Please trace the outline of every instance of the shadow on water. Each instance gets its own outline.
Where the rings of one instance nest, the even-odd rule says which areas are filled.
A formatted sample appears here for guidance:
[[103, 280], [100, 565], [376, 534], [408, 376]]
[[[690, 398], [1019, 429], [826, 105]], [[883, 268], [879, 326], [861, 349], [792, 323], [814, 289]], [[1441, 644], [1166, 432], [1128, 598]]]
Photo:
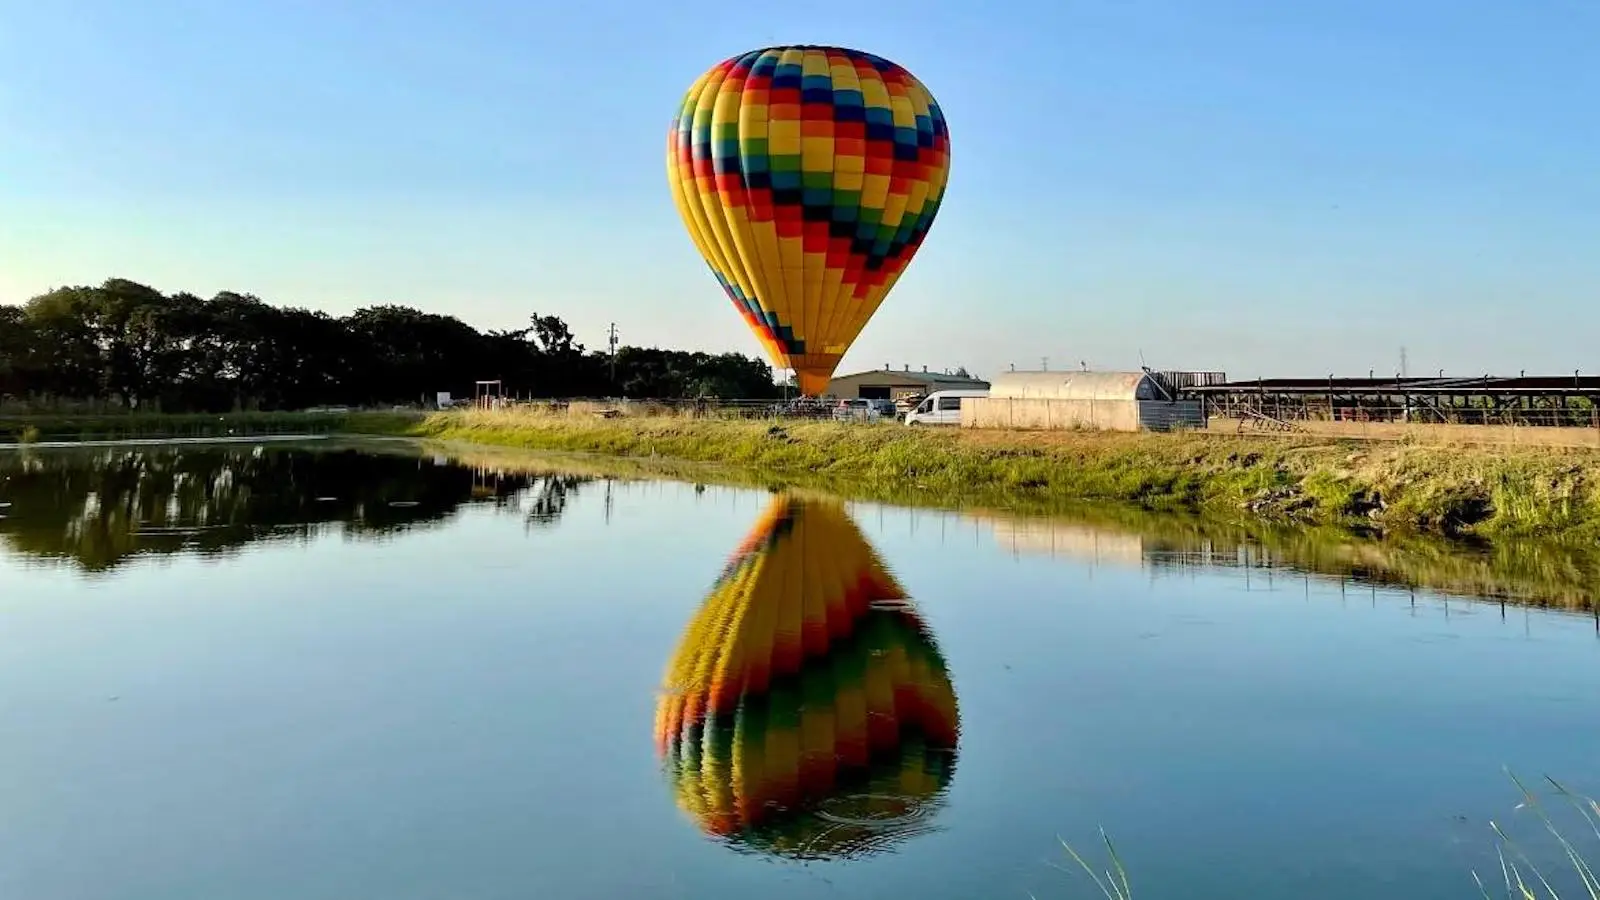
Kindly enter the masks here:
[[882, 852], [933, 827], [954, 769], [960, 728], [955, 691], [939, 650], [921, 617], [841, 504], [833, 500], [778, 493], [736, 551], [689, 624], [667, 668], [655, 726], [656, 744], [680, 807], [704, 830], [738, 849], [800, 859], [844, 859]]
[[175, 554], [222, 555], [256, 541], [309, 539], [333, 528], [360, 539], [377, 539], [448, 521], [465, 504], [489, 504], [522, 516], [529, 525], [547, 525], [560, 517], [571, 495], [593, 478], [563, 473], [491, 473], [430, 456], [375, 454], [351, 447], [238, 446], [149, 445], [0, 453], [0, 536], [13, 552], [34, 558], [70, 561], [87, 572], [106, 572], [138, 556]]

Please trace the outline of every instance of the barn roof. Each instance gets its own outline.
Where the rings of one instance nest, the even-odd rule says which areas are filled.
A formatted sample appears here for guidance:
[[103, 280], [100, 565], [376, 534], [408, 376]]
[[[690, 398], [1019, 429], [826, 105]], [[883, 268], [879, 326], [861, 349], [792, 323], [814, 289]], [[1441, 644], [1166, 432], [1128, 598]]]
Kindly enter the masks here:
[[874, 377], [903, 382], [908, 381], [931, 385], [945, 384], [958, 385], [988, 384], [984, 379], [941, 372], [926, 371], [910, 371], [875, 369], [844, 375], [835, 376], [832, 381], [871, 381]]
[[1150, 383], [1143, 393], [1147, 396], [1154, 396], [1159, 394], [1148, 374], [1141, 372], [1023, 371], [999, 373], [991, 382], [990, 393], [991, 398], [1127, 400], [1139, 399], [1141, 384]]

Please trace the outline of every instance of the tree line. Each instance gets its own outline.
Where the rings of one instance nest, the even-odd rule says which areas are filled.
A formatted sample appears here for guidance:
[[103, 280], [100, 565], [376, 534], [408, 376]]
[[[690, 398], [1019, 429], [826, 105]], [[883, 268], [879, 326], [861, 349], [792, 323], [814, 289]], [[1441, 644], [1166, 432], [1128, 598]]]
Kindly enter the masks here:
[[480, 331], [457, 318], [398, 305], [373, 305], [341, 317], [307, 309], [273, 305], [253, 295], [225, 291], [207, 300], [185, 291], [169, 294], [130, 280], [113, 278], [99, 286], [60, 287], [18, 305], [0, 305], [0, 402], [45, 407], [77, 402], [112, 404], [131, 409], [172, 412], [212, 412], [427, 403], [440, 391], [471, 398], [476, 380], [500, 380], [506, 394], [540, 398], [623, 397], [647, 399], [690, 398], [773, 398], [781, 392], [764, 360], [735, 353], [714, 354], [622, 346], [615, 354], [586, 350], [559, 316], [532, 313], [525, 329]]

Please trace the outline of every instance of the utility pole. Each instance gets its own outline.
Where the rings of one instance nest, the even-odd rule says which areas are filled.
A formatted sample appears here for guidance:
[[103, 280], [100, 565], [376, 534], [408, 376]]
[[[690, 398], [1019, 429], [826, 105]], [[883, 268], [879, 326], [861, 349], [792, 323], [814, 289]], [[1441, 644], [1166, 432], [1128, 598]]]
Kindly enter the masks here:
[[616, 366], [618, 339], [616, 325], [614, 322], [610, 324], [608, 331], [608, 341], [610, 373], [610, 378], [614, 388], [616, 384]]

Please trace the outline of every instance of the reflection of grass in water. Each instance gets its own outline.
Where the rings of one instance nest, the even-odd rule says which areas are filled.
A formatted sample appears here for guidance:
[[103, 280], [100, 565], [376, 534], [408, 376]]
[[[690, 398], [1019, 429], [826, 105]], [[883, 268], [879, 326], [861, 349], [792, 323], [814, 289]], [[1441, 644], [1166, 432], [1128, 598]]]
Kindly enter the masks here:
[[1390, 530], [1477, 534], [1481, 536], [1559, 536], [1579, 543], [1600, 536], [1600, 457], [1593, 450], [1402, 443], [1364, 443], [1304, 435], [1247, 438], [1219, 433], [1154, 434], [966, 429], [930, 429], [817, 422], [694, 420], [671, 416], [601, 418], [569, 409], [558, 414], [531, 410], [436, 413], [420, 419], [352, 415], [349, 428], [360, 432], [453, 439], [529, 449], [590, 452], [738, 465], [784, 473], [821, 473], [849, 486], [851, 493], [911, 489], [954, 502], [982, 500], [1116, 500], [1151, 506], [1239, 511], [1280, 520], [1378, 524]]
[[[1585, 856], [1555, 822], [1537, 795], [1512, 774], [1507, 773], [1524, 797], [1516, 809], [1530, 809], [1559, 849], [1566, 881], [1576, 881], [1576, 885], [1559, 888], [1551, 881], [1562, 877], [1553, 872], [1548, 874], [1492, 819], [1489, 824], [1495, 836], [1498, 871], [1486, 876], [1473, 869], [1472, 876], [1483, 900], [1496, 900], [1501, 889], [1508, 900], [1570, 900], [1582, 897], [1600, 900], [1600, 879]], [[1099, 874], [1082, 854], [1065, 841], [1061, 842], [1067, 854], [1089, 877], [1107, 900], [1131, 900], [1131, 886], [1125, 867], [1109, 837], [1102, 828], [1101, 834], [1110, 864]], [[1577, 812], [1590, 832], [1600, 842], [1600, 803], [1591, 798], [1580, 796], [1552, 778], [1546, 778], [1557, 797]], [[1493, 894], [1488, 883], [1496, 884]]]
[[1296, 526], [1233, 520], [1212, 516], [1180, 515], [1105, 505], [1072, 510], [1069, 517], [1099, 529], [1141, 535], [1146, 548], [1174, 567], [1186, 564], [1186, 558], [1206, 550], [1231, 554], [1238, 547], [1250, 547], [1258, 563], [1391, 586], [1425, 588], [1477, 597], [1504, 599], [1526, 605], [1570, 609], [1592, 609], [1596, 602], [1596, 584], [1600, 582], [1600, 555], [1592, 548], [1523, 540], [1508, 540], [1488, 544], [1441, 540], [1420, 535], [1364, 536], [1336, 526]]
[[[1184, 566], [1205, 553], [1229, 555], [1247, 547], [1257, 563], [1367, 583], [1436, 590], [1474, 597], [1501, 598], [1521, 605], [1586, 610], [1594, 608], [1600, 576], [1600, 550], [1525, 539], [1473, 544], [1416, 534], [1374, 538], [1337, 525], [1292, 525], [1179, 510], [1152, 511], [1119, 504], [1050, 501], [1038, 498], [957, 504], [960, 515], [991, 522], [1019, 522], [1026, 517], [1048, 528], [1066, 524], [1138, 539], [1150, 559], [1160, 566]], [[421, 452], [443, 454], [461, 465], [516, 472], [564, 472], [624, 480], [668, 479], [760, 489], [802, 487], [867, 501], [917, 507], [948, 506], [940, 496], [908, 486], [877, 485], [871, 489], [819, 475], [805, 476], [667, 459], [618, 458], [600, 455], [548, 453], [466, 444], [423, 442]], [[374, 445], [396, 453], [417, 454], [415, 444]]]

